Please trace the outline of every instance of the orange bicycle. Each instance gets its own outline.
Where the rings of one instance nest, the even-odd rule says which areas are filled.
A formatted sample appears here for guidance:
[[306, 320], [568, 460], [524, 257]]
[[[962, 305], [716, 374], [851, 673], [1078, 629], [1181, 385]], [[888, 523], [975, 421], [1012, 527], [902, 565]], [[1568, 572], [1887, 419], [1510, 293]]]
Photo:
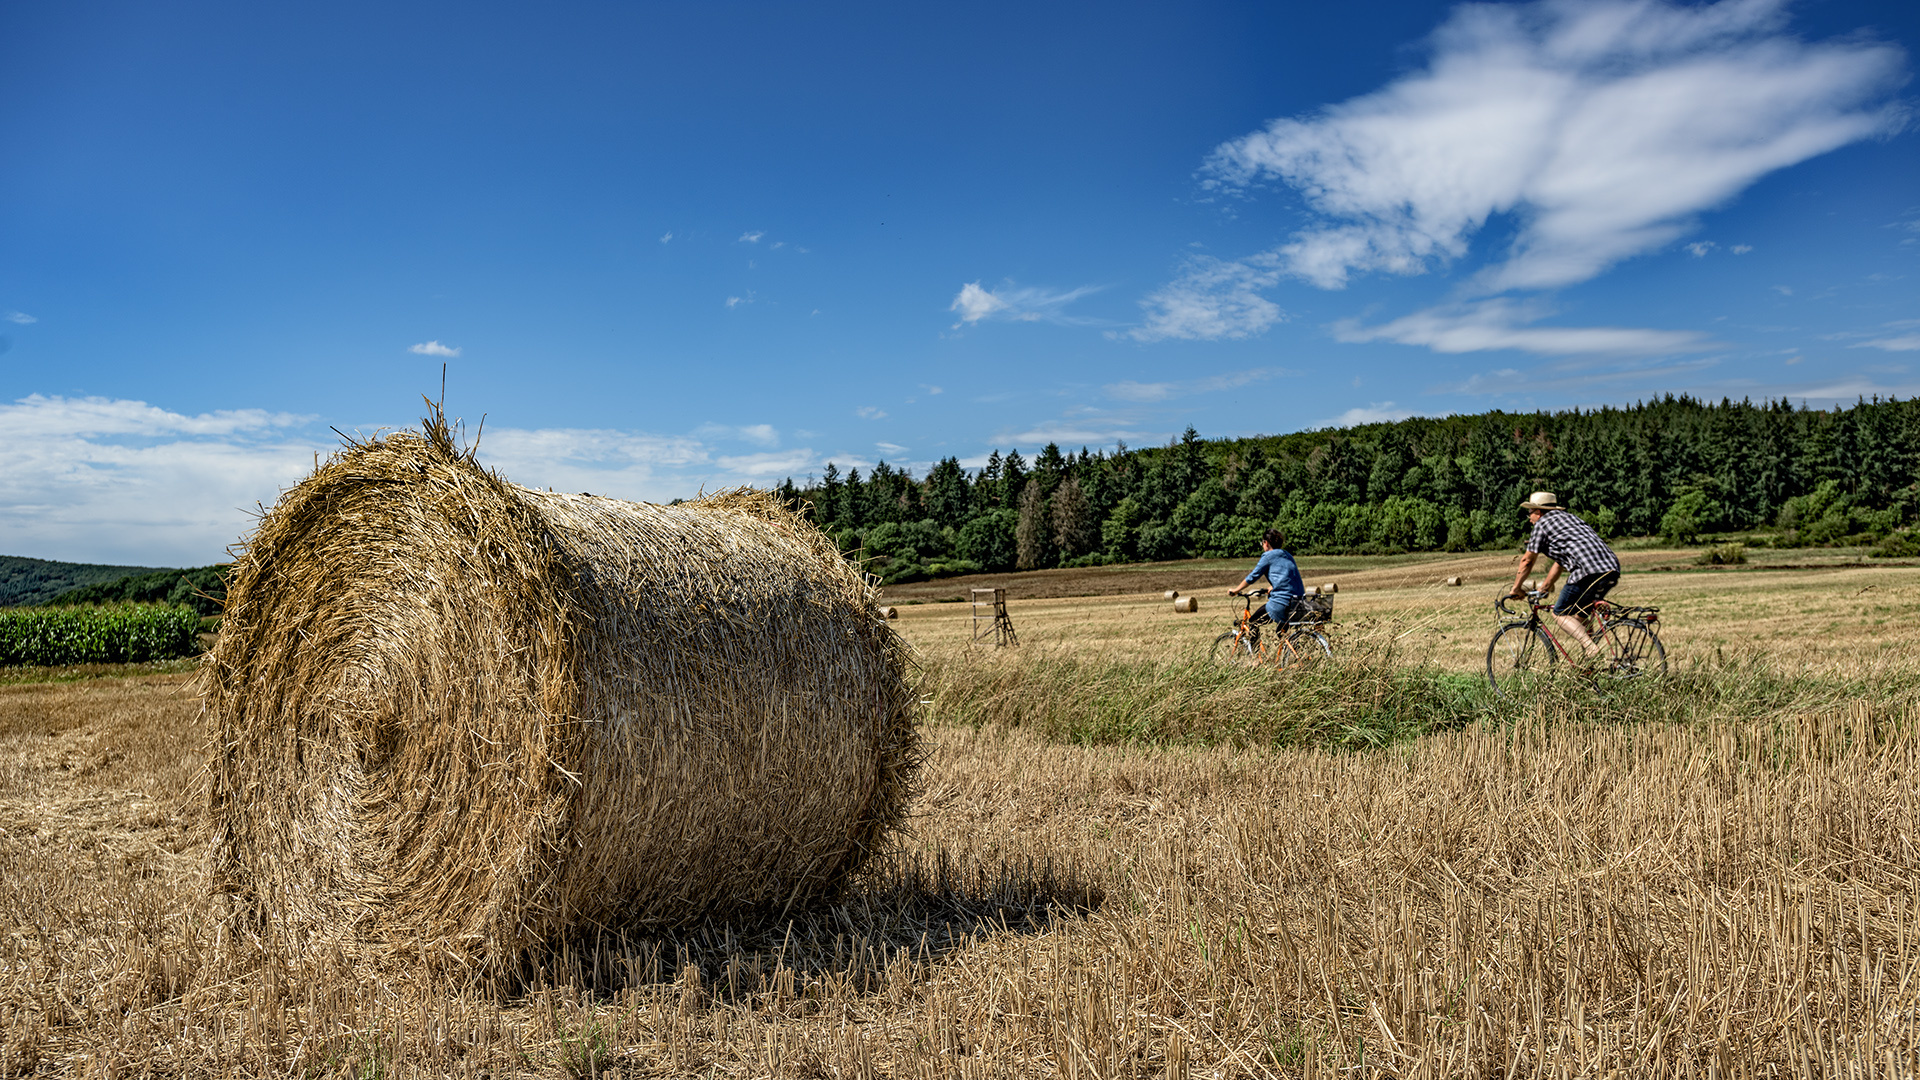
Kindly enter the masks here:
[[1512, 617], [1498, 628], [1487, 650], [1486, 666], [1491, 686], [1504, 696], [1519, 696], [1553, 675], [1560, 660], [1567, 660], [1568, 669], [1591, 679], [1599, 689], [1607, 684], [1666, 672], [1665, 649], [1658, 637], [1658, 607], [1623, 607], [1603, 599], [1591, 604], [1591, 612], [1600, 629], [1592, 635], [1599, 648], [1595, 655], [1583, 662], [1553, 635], [1554, 620], [1542, 617], [1542, 611], [1551, 613], [1552, 603], [1544, 592], [1527, 592], [1528, 611], [1524, 614], [1509, 608], [1507, 596], [1494, 602], [1499, 614]]
[[1330, 641], [1319, 628], [1331, 617], [1331, 602], [1309, 597], [1297, 601], [1285, 626], [1276, 630], [1263, 605], [1255, 607], [1254, 600], [1268, 597], [1270, 590], [1254, 590], [1244, 594], [1244, 610], [1230, 630], [1220, 635], [1212, 645], [1211, 655], [1216, 661], [1248, 663], [1270, 662], [1279, 667], [1294, 666], [1331, 657]]

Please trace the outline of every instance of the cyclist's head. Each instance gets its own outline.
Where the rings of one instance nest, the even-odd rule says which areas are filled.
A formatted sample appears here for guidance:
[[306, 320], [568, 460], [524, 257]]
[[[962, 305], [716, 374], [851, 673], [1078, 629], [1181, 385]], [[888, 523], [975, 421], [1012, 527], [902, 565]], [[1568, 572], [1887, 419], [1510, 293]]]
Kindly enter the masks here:
[[1263, 535], [1262, 542], [1271, 549], [1282, 549], [1284, 545], [1282, 533], [1276, 529], [1267, 529]]

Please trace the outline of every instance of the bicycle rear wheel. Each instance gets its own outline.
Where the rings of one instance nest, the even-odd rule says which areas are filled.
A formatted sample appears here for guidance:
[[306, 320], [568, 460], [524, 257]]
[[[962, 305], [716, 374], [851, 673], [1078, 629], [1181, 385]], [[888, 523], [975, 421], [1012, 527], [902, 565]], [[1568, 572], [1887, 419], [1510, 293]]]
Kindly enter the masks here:
[[1275, 662], [1282, 667], [1299, 667], [1330, 658], [1331, 653], [1329, 641], [1323, 634], [1310, 628], [1296, 628], [1287, 633], [1283, 640]]
[[1505, 624], [1497, 631], [1488, 647], [1486, 663], [1490, 684], [1500, 694], [1511, 697], [1528, 693], [1551, 675], [1558, 660], [1552, 643], [1545, 632], [1527, 623]]
[[1598, 675], [1602, 680], [1624, 680], [1664, 674], [1667, 669], [1664, 647], [1650, 627], [1642, 621], [1628, 619], [1611, 622], [1603, 636], [1604, 660]]

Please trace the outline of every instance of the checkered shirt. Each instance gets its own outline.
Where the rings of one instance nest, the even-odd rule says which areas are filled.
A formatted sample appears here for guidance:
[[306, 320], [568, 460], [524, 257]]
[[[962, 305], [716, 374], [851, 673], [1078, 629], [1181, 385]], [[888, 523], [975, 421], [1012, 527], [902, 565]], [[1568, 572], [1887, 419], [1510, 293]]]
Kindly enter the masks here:
[[1621, 569], [1617, 557], [1592, 528], [1569, 511], [1550, 510], [1545, 512], [1534, 526], [1526, 545], [1526, 551], [1544, 554], [1564, 568], [1569, 584], [1603, 573]]

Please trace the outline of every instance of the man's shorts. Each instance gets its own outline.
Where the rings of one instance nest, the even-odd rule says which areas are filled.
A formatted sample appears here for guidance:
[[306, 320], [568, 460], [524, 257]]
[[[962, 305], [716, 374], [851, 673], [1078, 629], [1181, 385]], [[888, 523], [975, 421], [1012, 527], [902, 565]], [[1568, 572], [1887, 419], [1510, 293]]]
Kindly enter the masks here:
[[1619, 582], [1619, 571], [1609, 571], [1566, 584], [1552, 610], [1555, 615], [1586, 615], [1593, 603], [1605, 597]]

